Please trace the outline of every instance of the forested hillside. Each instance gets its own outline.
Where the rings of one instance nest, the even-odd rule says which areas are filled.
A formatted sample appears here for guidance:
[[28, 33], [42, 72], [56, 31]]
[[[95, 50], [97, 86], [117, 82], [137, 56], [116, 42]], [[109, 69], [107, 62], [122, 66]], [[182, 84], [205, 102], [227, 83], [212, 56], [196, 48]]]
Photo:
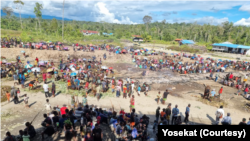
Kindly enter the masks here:
[[[32, 40], [62, 40], [62, 29], [64, 32], [63, 40], [65, 41], [72, 42], [82, 40], [88, 41], [95, 40], [103, 40], [108, 39], [114, 41], [119, 41], [119, 39], [128, 39], [132, 42], [131, 37], [133, 35], [141, 35], [146, 42], [152, 42], [152, 40], [157, 43], [166, 43], [172, 41], [176, 38], [187, 39], [193, 40], [199, 44], [208, 45], [212, 43], [216, 43], [228, 41], [237, 44], [250, 45], [250, 41], [249, 37], [250, 31], [250, 27], [242, 26], [233, 26], [233, 22], [225, 22], [220, 25], [208, 25], [210, 24], [199, 25], [195, 23], [166, 23], [166, 19], [161, 22], [151, 22], [154, 17], [146, 16], [141, 20], [145, 23], [143, 24], [130, 25], [120, 24], [108, 23], [108, 21], [98, 22], [72, 21], [64, 21], [64, 27], [61, 20], [51, 19], [53, 20], [42, 19], [41, 16], [42, 13], [36, 13], [35, 9], [34, 12], [37, 16], [37, 18], [31, 18], [21, 19], [18, 17], [12, 15], [11, 8], [5, 10], [6, 16], [2, 16], [1, 21], [1, 29], [17, 30], [21, 32], [21, 36], [27, 41]], [[80, 30], [92, 30], [100, 32], [101, 36], [93, 35], [84, 37], [80, 32]], [[101, 34], [104, 32], [109, 33], [113, 33], [113, 36], [105, 36]], [[2, 33], [2, 37], [10, 35], [7, 30]], [[20, 24], [22, 19], [22, 25]], [[35, 8], [40, 6], [36, 6]]]

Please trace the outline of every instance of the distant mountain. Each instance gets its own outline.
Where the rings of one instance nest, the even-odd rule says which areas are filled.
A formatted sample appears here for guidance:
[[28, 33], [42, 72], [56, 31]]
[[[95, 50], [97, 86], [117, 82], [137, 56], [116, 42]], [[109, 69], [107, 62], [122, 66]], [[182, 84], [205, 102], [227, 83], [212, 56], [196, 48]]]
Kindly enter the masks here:
[[[62, 17], [57, 17], [45, 15], [42, 15], [42, 19], [53, 19], [54, 18], [58, 20], [62, 20]], [[22, 14], [21, 17], [24, 18], [37, 18], [33, 15]], [[5, 16], [6, 15], [1, 9], [1, 16]], [[65, 21], [72, 21], [72, 19], [70, 19], [64, 18]], [[19, 13], [12, 13], [16, 16], [19, 17]]]

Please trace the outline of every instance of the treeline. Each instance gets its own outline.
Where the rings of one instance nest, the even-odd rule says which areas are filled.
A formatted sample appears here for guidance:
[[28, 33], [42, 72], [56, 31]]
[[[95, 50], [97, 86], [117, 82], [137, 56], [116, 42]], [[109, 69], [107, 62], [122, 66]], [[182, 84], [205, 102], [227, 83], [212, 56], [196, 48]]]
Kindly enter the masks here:
[[[196, 42], [207, 44], [229, 41], [236, 44], [250, 45], [250, 41], [249, 37], [250, 31], [250, 27], [242, 26], [234, 26], [232, 22], [225, 22], [220, 25], [211, 25], [207, 24], [201, 25], [194, 23], [168, 23], [164, 20], [161, 22], [155, 22], [151, 23], [152, 17], [147, 21], [143, 19], [145, 24], [130, 25], [122, 24], [116, 24], [104, 22], [97, 22], [75, 21], [76, 20], [68, 21], [64, 21], [64, 28], [62, 25], [62, 21], [54, 19], [50, 20], [44, 19], [37, 20], [37, 18], [26, 18], [22, 19], [22, 29], [19, 17], [11, 15], [1, 17], [1, 29], [22, 30], [22, 32], [33, 33], [28, 35], [30, 36], [43, 35], [47, 37], [50, 36], [56, 38], [61, 39], [62, 35], [62, 29], [64, 32], [64, 38], [70, 40], [81, 40], [85, 38], [88, 39], [114, 39], [112, 40], [121, 39], [131, 39], [131, 35], [140, 35], [144, 38], [146, 42], [153, 40], [157, 40], [172, 41], [176, 38], [186, 39], [193, 40]], [[95, 36], [83, 37], [82, 33], [80, 33], [80, 30], [90, 30], [99, 31], [101, 36]], [[113, 33], [113, 36], [105, 36], [101, 34], [104, 32], [109, 33]], [[29, 37], [28, 39], [33, 37]]]

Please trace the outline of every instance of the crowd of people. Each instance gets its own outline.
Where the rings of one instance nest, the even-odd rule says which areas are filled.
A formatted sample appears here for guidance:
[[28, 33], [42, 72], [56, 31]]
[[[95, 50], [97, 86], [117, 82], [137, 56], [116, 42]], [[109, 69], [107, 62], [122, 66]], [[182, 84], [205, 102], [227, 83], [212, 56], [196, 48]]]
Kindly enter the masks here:
[[[177, 54], [169, 56], [165, 53], [160, 53], [158, 57], [157, 56], [153, 56], [153, 57], [148, 59], [147, 57], [141, 57], [133, 54], [132, 56], [134, 64], [135, 63], [136, 63], [136, 67], [144, 69], [149, 69], [155, 71], [160, 71], [164, 68], [167, 68], [173, 71], [173, 72], [177, 72], [181, 74], [202, 73], [220, 72], [224, 72], [229, 69], [233, 70], [237, 70], [248, 71], [250, 70], [249, 65], [250, 67], [250, 63], [248, 62], [224, 60], [224, 61], [220, 60], [216, 60], [209, 58], [208, 57], [205, 61], [202, 57], [195, 57], [197, 61], [191, 62], [183, 62], [183, 57], [186, 57], [185, 53], [181, 54]], [[190, 60], [192, 57], [189, 56]]]
[[[146, 96], [151, 87], [145, 83], [141, 85], [128, 77], [125, 81], [121, 79], [116, 79], [113, 75], [114, 72], [112, 67], [102, 66], [102, 62], [102, 58], [98, 59], [94, 56], [88, 59], [81, 59], [72, 57], [68, 55], [65, 61], [62, 57], [58, 66], [52, 61], [43, 63], [36, 57], [33, 65], [29, 62], [25, 62], [21, 61], [20, 56], [16, 56], [16, 63], [5, 64], [5, 68], [1, 67], [1, 74], [9, 77], [13, 77], [14, 84], [10, 92], [6, 91], [7, 99], [9, 103], [11, 96], [15, 104], [19, 104], [21, 96], [21, 90], [14, 87], [17, 84], [21, 84], [22, 89], [28, 86], [30, 90], [35, 89], [38, 84], [42, 84], [39, 80], [40, 76], [43, 82], [43, 86], [46, 98], [50, 97], [50, 89], [53, 98], [56, 93], [56, 81], [64, 81], [68, 89], [77, 90], [85, 89], [82, 100], [79, 101], [78, 97], [71, 96], [71, 105], [64, 104], [62, 107], [54, 106], [46, 99], [44, 121], [40, 124], [45, 128], [41, 135], [43, 139], [53, 140], [52, 135], [58, 132], [63, 132], [65, 136], [65, 141], [74, 140], [78, 140], [76, 126], [79, 126], [82, 140], [87, 141], [101, 141], [103, 138], [103, 132], [99, 125], [105, 124], [109, 125], [112, 131], [118, 139], [124, 141], [136, 139], [144, 141], [149, 139], [148, 129], [149, 121], [149, 117], [145, 114], [140, 117], [136, 116], [135, 105], [135, 94], [140, 96], [142, 91]], [[193, 73], [220, 72], [225, 70], [228, 66], [235, 66], [236, 69], [239, 68], [239, 62], [234, 63], [227, 61], [221, 61], [217, 62], [209, 58], [206, 62], [202, 59], [198, 62], [180, 64], [181, 58], [187, 55], [174, 55], [174, 58], [164, 56], [167, 54], [161, 53], [162, 59], [140, 59], [132, 53], [133, 61], [141, 68], [156, 70], [158, 68], [159, 70], [165, 67], [181, 73]], [[125, 99], [129, 98], [130, 108], [130, 112], [125, 113], [124, 109], [119, 110], [119, 113], [114, 110], [114, 106], [109, 110], [95, 106], [89, 104], [87, 100], [88, 95], [93, 94], [99, 100], [102, 93], [106, 92], [111, 88], [111, 93], [116, 93], [116, 98], [121, 96]], [[177, 104], [172, 110], [169, 103], [167, 107], [160, 112], [160, 107], [156, 111], [156, 119], [154, 122], [153, 129], [156, 129], [157, 125], [178, 125], [182, 124], [181, 116]], [[20, 130], [19, 140], [26, 141], [35, 137], [37, 134], [32, 122], [27, 122], [25, 130]], [[231, 120], [225, 116], [223, 111], [221, 115], [216, 112], [216, 120], [218, 125], [220, 119], [223, 126], [226, 122], [231, 124]], [[157, 96], [157, 104], [162, 97], [161, 103], [165, 104], [169, 93], [167, 89], [162, 96], [160, 91]], [[184, 122], [188, 124], [191, 104], [186, 107]], [[227, 81], [236, 80], [239, 89], [238, 77], [231, 77], [232, 73], [226, 76]], [[12, 140], [13, 138], [10, 132], [6, 132], [6, 141]], [[29, 107], [28, 102], [29, 97], [24, 94], [24, 99], [25, 107]], [[54, 76], [51, 89], [48, 85], [47, 79], [52, 77]], [[248, 92], [249, 87], [246, 83], [244, 92]], [[210, 95], [210, 91], [205, 90], [204, 96]], [[107, 52], [115, 48], [106, 48]], [[219, 90], [219, 95], [222, 93], [223, 87]], [[107, 56], [105, 52], [103, 59], [106, 60]], [[246, 119], [243, 120], [241, 124], [246, 124]], [[247, 69], [248, 71], [248, 66], [240, 66]], [[216, 75], [215, 82], [220, 76]], [[26, 81], [32, 77], [33, 75], [34, 79]], [[78, 46], [73, 45], [74, 50]], [[213, 89], [211, 93], [215, 94]], [[117, 49], [112, 52], [116, 53]]]

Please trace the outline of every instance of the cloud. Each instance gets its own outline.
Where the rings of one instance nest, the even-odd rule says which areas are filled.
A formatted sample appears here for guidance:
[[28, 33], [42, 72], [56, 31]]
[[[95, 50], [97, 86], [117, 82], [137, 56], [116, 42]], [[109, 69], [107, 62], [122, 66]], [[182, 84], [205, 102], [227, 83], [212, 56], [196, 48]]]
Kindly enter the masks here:
[[161, 15], [166, 16], [170, 16], [172, 14], [169, 12], [165, 12]]
[[102, 2], [99, 2], [95, 4], [94, 7], [94, 15], [99, 15], [101, 16], [96, 16], [96, 19], [95, 20], [99, 22], [99, 21], [103, 21], [108, 22], [122, 24], [120, 23], [125, 24], [137, 24], [133, 22], [127, 17], [121, 16], [121, 20], [119, 20], [115, 18], [115, 14], [110, 12], [106, 7], [106, 4]]
[[210, 9], [210, 10], [214, 12], [218, 12], [219, 10], [220, 9], [216, 9], [214, 7]]
[[245, 11], [250, 12], [250, 4], [248, 5], [243, 5], [238, 9], [241, 11]]
[[226, 17], [220, 19], [210, 16], [206, 16], [208, 17], [196, 18], [189, 19], [181, 18], [176, 18], [172, 21], [174, 22], [181, 23], [183, 22], [188, 23], [194, 23], [196, 22], [198, 24], [202, 24], [200, 25], [207, 24], [218, 25], [226, 21], [228, 21], [228, 18]]
[[[123, 23], [123, 22], [127, 24], [132, 23], [142, 23], [142, 19], [146, 14], [151, 13], [157, 13], [158, 15], [155, 14], [153, 17], [153, 21], [161, 21], [166, 17], [170, 18], [166, 21], [173, 21], [175, 17], [183, 17], [179, 14], [172, 17], [174, 18], [168, 17], [168, 16], [179, 13], [184, 11], [199, 12], [208, 12], [220, 10], [229, 10], [236, 6], [241, 6], [240, 10], [249, 10], [249, 6], [243, 1], [229, 1], [231, 2], [223, 1], [186, 1], [155, 1], [149, 0], [141, 2], [141, 0], [137, 1], [124, 1], [126, 0], [121, 1], [97, 0], [98, 1], [88, 0], [80, 1], [72, 0], [66, 0], [64, 8], [64, 17], [70, 19], [82, 21], [94, 21], [107, 20], [104, 22], [112, 22]], [[22, 14], [30, 15], [34, 16], [34, 7], [36, 2], [42, 3], [44, 8], [42, 11], [42, 15], [45, 15], [57, 17], [62, 17], [62, 0], [23, 0], [25, 4], [22, 9]], [[18, 13], [12, 0], [7, 1], [3, 0], [1, 2], [1, 7], [7, 6], [13, 8], [15, 13]], [[106, 8], [106, 12], [105, 10], [101, 12], [98, 10], [101, 8]], [[99, 4], [97, 3], [103, 3], [104, 6]]]
[[250, 26], [250, 17], [247, 19], [243, 18], [240, 20], [234, 23], [234, 25], [236, 25], [237, 27], [237, 25]]

